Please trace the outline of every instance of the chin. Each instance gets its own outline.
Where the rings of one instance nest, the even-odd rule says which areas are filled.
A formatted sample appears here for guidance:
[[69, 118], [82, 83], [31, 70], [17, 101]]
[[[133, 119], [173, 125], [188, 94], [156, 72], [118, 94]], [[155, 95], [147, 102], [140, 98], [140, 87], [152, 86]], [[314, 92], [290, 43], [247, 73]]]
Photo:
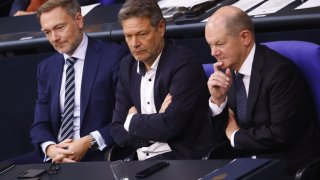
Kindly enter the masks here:
[[141, 61], [145, 60], [140, 56], [134, 56], [136, 60]]

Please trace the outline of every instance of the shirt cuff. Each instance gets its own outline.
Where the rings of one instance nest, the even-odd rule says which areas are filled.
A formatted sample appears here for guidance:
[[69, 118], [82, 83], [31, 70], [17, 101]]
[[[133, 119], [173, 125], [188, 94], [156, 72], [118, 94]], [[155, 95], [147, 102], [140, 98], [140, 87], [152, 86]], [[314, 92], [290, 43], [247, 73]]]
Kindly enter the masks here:
[[221, 113], [226, 106], [228, 98], [226, 98], [226, 99], [219, 107], [218, 105], [211, 102], [210, 97], [209, 99], [209, 106], [211, 110], [212, 116], [213, 117]]
[[233, 147], [235, 147], [234, 141], [234, 137], [235, 135], [238, 130], [235, 130], [231, 135], [231, 140], [230, 140], [232, 148]]
[[52, 141], [49, 141], [45, 142], [40, 145], [42, 150], [44, 154], [44, 158], [43, 162], [47, 162], [47, 161], [51, 160], [51, 158], [47, 156], [46, 151], [46, 150], [49, 145], [56, 144], [56, 143]]
[[90, 133], [95, 139], [98, 145], [98, 149], [102, 151], [107, 145], [105, 142], [104, 138], [102, 137], [99, 131], [94, 131]]
[[135, 114], [137, 113], [133, 113], [129, 114], [126, 118], [126, 120], [124, 124], [124, 128], [128, 133], [129, 131], [129, 129], [130, 123], [134, 114]]

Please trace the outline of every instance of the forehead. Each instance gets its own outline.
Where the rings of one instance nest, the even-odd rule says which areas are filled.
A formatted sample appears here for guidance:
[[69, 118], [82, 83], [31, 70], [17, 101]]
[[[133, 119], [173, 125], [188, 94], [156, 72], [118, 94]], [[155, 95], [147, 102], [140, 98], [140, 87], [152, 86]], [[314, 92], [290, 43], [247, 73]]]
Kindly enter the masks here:
[[147, 17], [132, 17], [122, 21], [122, 24], [124, 33], [133, 33], [139, 31], [143, 31], [151, 28], [151, 22], [149, 18]]
[[205, 28], [205, 37], [208, 42], [213, 41], [221, 40], [222, 39], [227, 38], [227, 33], [225, 28], [223, 27], [225, 26], [211, 24], [207, 24]]
[[68, 20], [71, 17], [60, 7], [56, 7], [58, 8], [55, 8], [50, 11], [42, 13], [40, 17], [40, 23], [43, 29], [44, 28], [51, 28], [58, 24], [63, 23], [63, 22]]

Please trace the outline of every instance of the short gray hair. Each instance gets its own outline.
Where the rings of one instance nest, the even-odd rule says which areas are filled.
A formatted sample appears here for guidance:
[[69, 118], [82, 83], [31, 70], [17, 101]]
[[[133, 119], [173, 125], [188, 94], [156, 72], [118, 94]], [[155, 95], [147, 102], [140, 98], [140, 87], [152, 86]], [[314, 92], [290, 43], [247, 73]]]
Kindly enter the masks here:
[[156, 27], [162, 19], [163, 20], [164, 20], [162, 12], [159, 6], [155, 0], [127, 0], [123, 5], [118, 14], [118, 19], [120, 24], [122, 24], [122, 21], [128, 19], [132, 17], [147, 17], [150, 19], [152, 27]]

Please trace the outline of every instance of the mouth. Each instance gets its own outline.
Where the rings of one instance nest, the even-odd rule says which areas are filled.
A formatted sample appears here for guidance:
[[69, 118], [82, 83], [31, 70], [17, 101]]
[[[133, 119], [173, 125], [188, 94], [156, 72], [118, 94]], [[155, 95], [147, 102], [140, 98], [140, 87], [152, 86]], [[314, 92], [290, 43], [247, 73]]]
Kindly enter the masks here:
[[57, 43], [53, 45], [55, 46], [54, 47], [58, 48], [62, 48], [63, 47], [65, 43]]
[[144, 53], [144, 50], [141, 50], [137, 51], [132, 51], [133, 54], [138, 55]]
[[222, 57], [215, 57], [217, 61], [221, 62], [222, 61], [225, 59]]

